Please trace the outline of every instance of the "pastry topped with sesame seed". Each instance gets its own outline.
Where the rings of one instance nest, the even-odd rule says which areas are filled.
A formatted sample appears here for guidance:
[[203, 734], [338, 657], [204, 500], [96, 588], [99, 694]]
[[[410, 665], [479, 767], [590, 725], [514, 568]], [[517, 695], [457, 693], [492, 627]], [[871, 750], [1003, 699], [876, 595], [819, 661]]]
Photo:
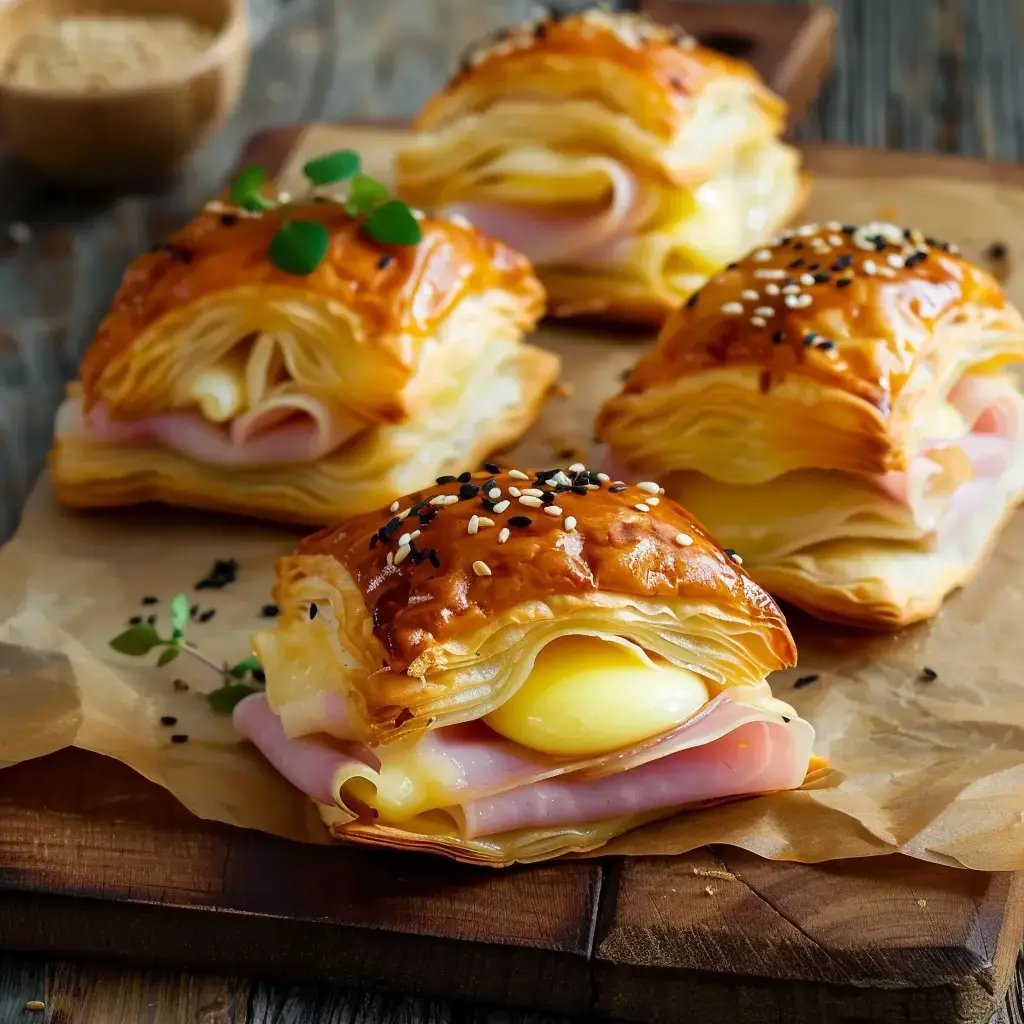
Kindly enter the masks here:
[[787, 108], [748, 64], [701, 46], [681, 28], [659, 25], [645, 15], [592, 8], [565, 15], [553, 10], [472, 45], [450, 83], [426, 103], [415, 124], [419, 134], [397, 156], [399, 191], [422, 206], [454, 210], [526, 253], [538, 268], [555, 315], [589, 314], [658, 323], [713, 272], [768, 236], [800, 207], [807, 189], [796, 150], [781, 143]]
[[855, 225], [832, 222], [789, 230], [715, 277], [666, 323], [655, 347], [640, 360], [622, 389], [600, 412], [596, 429], [621, 464], [660, 475], [669, 493], [683, 501], [722, 541], [742, 551], [751, 574], [773, 593], [824, 617], [887, 627], [925, 618], [978, 567], [1002, 521], [1024, 492], [1024, 404], [1007, 367], [1024, 359], [1024, 320], [992, 276], [961, 256], [956, 246], [890, 223]]
[[282, 773], [314, 799], [336, 837], [437, 852], [466, 860], [502, 864], [598, 847], [613, 835], [696, 803], [799, 786], [808, 769], [813, 730], [772, 694], [765, 676], [796, 661], [792, 639], [777, 606], [744, 572], [739, 555], [722, 549], [653, 481], [627, 483], [578, 465], [537, 471], [486, 465], [482, 471], [441, 477], [436, 485], [312, 536], [279, 564], [279, 625], [253, 638], [268, 689], [237, 707], [235, 723]]
[[378, 507], [469, 458], [481, 458], [516, 441], [536, 417], [559, 370], [558, 357], [522, 342], [544, 310], [543, 290], [525, 257], [467, 225], [387, 204], [390, 214], [354, 215], [344, 189], [373, 188], [357, 181], [297, 198], [260, 192], [239, 205], [214, 201], [164, 245], [134, 261], [80, 366], [80, 374], [57, 418], [52, 477], [59, 500], [76, 507], [108, 507], [155, 501], [319, 525]]

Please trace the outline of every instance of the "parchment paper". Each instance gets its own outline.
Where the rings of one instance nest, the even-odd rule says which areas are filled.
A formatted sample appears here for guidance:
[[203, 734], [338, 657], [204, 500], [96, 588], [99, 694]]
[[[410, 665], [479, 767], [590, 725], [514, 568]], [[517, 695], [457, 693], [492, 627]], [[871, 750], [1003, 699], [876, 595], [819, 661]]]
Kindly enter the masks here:
[[[44, 478], [32, 495], [16, 538], [0, 553], [0, 766], [40, 756], [72, 744], [117, 758], [168, 790], [197, 815], [309, 842], [327, 842], [312, 806], [235, 737], [228, 718], [215, 716], [198, 693], [218, 684], [210, 672], [185, 657], [164, 668], [113, 653], [106, 644], [133, 616], [157, 613], [166, 625], [170, 597], [182, 590], [216, 617], [189, 626], [189, 635], [211, 658], [237, 661], [249, 654], [249, 632], [266, 624], [259, 611], [270, 599], [274, 558], [293, 547], [297, 532], [234, 519], [172, 510], [147, 509], [100, 515], [73, 515], [56, 507]], [[829, 756], [832, 767], [807, 788], [681, 815], [617, 839], [601, 853], [667, 854], [714, 842], [738, 845], [771, 859], [809, 861], [902, 852], [921, 859], [985, 870], [1024, 869], [1024, 527], [1024, 512], [1013, 517], [983, 575], [948, 602], [935, 621], [894, 635], [866, 634], [818, 624], [794, 612], [790, 619], [801, 651], [799, 670], [772, 677], [775, 690], [818, 729], [817, 752]], [[973, 257], [997, 238], [1024, 252], [1024, 192], [1008, 186], [960, 183], [955, 203], [947, 181], [905, 178], [885, 182], [820, 181], [810, 216], [857, 220], [888, 216], [963, 243]], [[556, 398], [514, 457], [521, 466], [592, 458], [591, 425], [598, 404], [612, 392], [650, 334], [545, 326], [534, 340], [563, 354], [569, 397]], [[365, 130], [309, 136], [292, 167], [316, 152], [346, 144], [373, 150]], [[238, 581], [221, 590], [193, 590], [217, 558], [239, 561]], [[1020, 280], [1012, 276], [1008, 287], [1020, 302]], [[795, 689], [795, 679], [817, 674], [818, 680]], [[154, 607], [140, 605], [146, 594], [160, 598]], [[930, 682], [921, 677], [925, 666], [939, 674]], [[159, 724], [162, 715], [178, 719], [172, 728]]]

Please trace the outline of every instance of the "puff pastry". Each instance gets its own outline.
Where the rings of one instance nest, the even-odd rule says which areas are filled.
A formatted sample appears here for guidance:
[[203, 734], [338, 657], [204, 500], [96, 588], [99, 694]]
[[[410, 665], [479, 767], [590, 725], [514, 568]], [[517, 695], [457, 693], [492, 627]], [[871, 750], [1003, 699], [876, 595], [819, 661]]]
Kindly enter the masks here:
[[397, 156], [399, 190], [413, 203], [456, 211], [527, 254], [538, 268], [555, 315], [604, 314], [614, 318], [658, 322], [718, 269], [773, 233], [802, 202], [806, 189], [796, 151], [778, 141], [787, 115], [785, 103], [768, 89], [749, 65], [702, 47], [680, 30], [661, 27], [642, 15], [593, 10], [562, 17], [551, 12], [472, 47], [451, 83], [427, 102], [416, 121], [417, 135]]
[[976, 571], [1006, 515], [1024, 494], [1024, 402], [1006, 368], [1024, 357], [1024, 320], [989, 274], [961, 257], [955, 247], [885, 222], [856, 226], [835, 222], [790, 230], [713, 279], [667, 322], [656, 346], [640, 360], [620, 394], [604, 405], [596, 428], [621, 463], [653, 473], [721, 540], [740, 551], [751, 576], [777, 596], [825, 618], [880, 627], [899, 626], [934, 614], [946, 595]]
[[[381, 246], [336, 202], [305, 202], [254, 213], [214, 203], [157, 251], [142, 256], [130, 267], [57, 418], [51, 473], [58, 498], [73, 507], [112, 506], [154, 501], [222, 510], [317, 525], [379, 507], [468, 459], [478, 460], [517, 439], [535, 418], [559, 370], [557, 357], [521, 341], [544, 310], [543, 290], [524, 257], [466, 225], [443, 219], [421, 220], [422, 240], [415, 246]], [[317, 221], [329, 231], [329, 246], [323, 262], [305, 277], [283, 271], [270, 261], [267, 247], [286, 218]]]
[[779, 609], [683, 510], [648, 482], [627, 486], [577, 466], [528, 474], [488, 465], [484, 472], [448, 478], [385, 509], [320, 532], [279, 563], [279, 626], [253, 638], [268, 688], [237, 705], [235, 723], [288, 779], [314, 799], [335, 837], [366, 843], [426, 850], [473, 862], [500, 865], [596, 848], [615, 834], [691, 805], [800, 786], [808, 769], [813, 731], [789, 706], [773, 698], [765, 674], [795, 662], [794, 644]]

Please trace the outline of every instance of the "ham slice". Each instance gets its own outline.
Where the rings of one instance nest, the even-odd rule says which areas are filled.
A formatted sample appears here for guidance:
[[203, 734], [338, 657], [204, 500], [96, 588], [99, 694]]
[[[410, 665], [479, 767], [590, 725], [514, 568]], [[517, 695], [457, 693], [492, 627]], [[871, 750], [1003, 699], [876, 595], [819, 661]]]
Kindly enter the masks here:
[[611, 188], [609, 201], [602, 211], [584, 216], [565, 211], [564, 204], [545, 206], [515, 206], [484, 201], [452, 204], [445, 208], [444, 214], [465, 216], [479, 229], [527, 255], [536, 264], [597, 261], [631, 234], [642, 220], [646, 205], [637, 178], [619, 162], [611, 159], [592, 158], [589, 163], [598, 163], [607, 174]]
[[[435, 729], [421, 736], [415, 751], [420, 764], [444, 766], [432, 785], [438, 792], [437, 806], [448, 810], [470, 837], [537, 824], [569, 824], [681, 806], [686, 804], [799, 786], [806, 772], [814, 730], [799, 718], [784, 719], [780, 709], [791, 710], [778, 702], [768, 708], [744, 701], [725, 691], [677, 728], [628, 749], [593, 758], [566, 761], [534, 752], [498, 736], [480, 722]], [[241, 702], [235, 712], [235, 724], [295, 786], [321, 803], [324, 792], [343, 792], [346, 771], [354, 777], [371, 779], [386, 770], [387, 748], [367, 748], [319, 737], [288, 738], [263, 694]], [[763, 691], [736, 687], [737, 694], [763, 701]]]
[[322, 400], [307, 394], [283, 394], [270, 398], [225, 426], [212, 423], [196, 411], [169, 412], [133, 420], [116, 420], [101, 403], [84, 415], [81, 398], [67, 398], [58, 412], [55, 429], [58, 438], [76, 437], [97, 443], [118, 444], [158, 444], [201, 463], [232, 468], [285, 465], [318, 460], [336, 449], [361, 427], [354, 420]]

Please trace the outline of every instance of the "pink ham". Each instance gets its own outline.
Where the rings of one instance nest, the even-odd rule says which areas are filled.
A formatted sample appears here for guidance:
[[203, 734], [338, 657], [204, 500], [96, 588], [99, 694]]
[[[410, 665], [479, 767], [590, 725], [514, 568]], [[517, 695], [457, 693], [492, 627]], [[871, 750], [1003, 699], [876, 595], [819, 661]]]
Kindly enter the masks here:
[[534, 262], [540, 264], [595, 261], [621, 243], [638, 225], [644, 215], [645, 203], [637, 178], [615, 160], [602, 160], [602, 167], [607, 170], [611, 185], [611, 198], [606, 208], [599, 213], [583, 217], [566, 211], [560, 206], [514, 206], [497, 203], [477, 202], [454, 204], [445, 208], [445, 214], [466, 216], [479, 229], [524, 253]]
[[668, 809], [718, 799], [795, 788], [803, 781], [808, 761], [784, 723], [748, 723], [714, 742], [675, 753], [624, 772], [598, 779], [567, 777], [543, 781], [462, 805], [465, 837], [473, 838], [524, 828], [561, 827]]
[[357, 428], [353, 421], [321, 400], [309, 395], [284, 395], [269, 399], [253, 410], [237, 418], [227, 427], [212, 423], [195, 411], [174, 412], [130, 420], [114, 420], [101, 403], [84, 416], [80, 398], [65, 400], [58, 413], [55, 430], [58, 437], [79, 437], [98, 443], [123, 444], [156, 443], [202, 463], [233, 468], [280, 465], [315, 461], [330, 453], [351, 436]]

